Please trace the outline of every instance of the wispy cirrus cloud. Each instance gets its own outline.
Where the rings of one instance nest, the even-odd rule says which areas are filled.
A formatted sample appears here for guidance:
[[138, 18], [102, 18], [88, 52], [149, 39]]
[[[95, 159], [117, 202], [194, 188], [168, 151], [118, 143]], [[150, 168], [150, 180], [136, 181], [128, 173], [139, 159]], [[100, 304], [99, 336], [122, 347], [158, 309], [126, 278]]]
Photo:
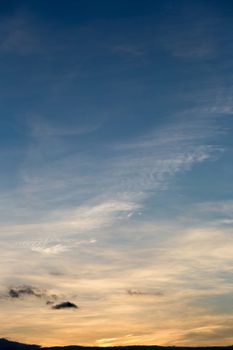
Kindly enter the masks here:
[[[59, 237], [63, 238], [84, 233], [97, 231], [103, 228], [111, 226], [115, 222], [124, 218], [128, 219], [128, 214], [140, 208], [138, 204], [131, 202], [115, 200], [110, 201], [108, 201], [97, 203], [88, 203], [78, 207], [62, 210], [53, 210], [47, 217], [47, 221], [29, 224], [12, 225], [2, 226], [2, 236], [6, 238], [10, 235], [17, 237], [17, 236], [22, 238], [28, 236], [33, 233], [34, 237], [38, 238], [43, 236], [44, 238], [48, 237], [47, 243], [50, 243], [52, 237], [57, 238], [59, 244]], [[86, 241], [81, 239], [81, 243], [88, 243], [92, 244], [94, 240]]]
[[[92, 154], [78, 153], [68, 157], [60, 157], [53, 162], [48, 169], [46, 163], [42, 163], [40, 168], [35, 169], [31, 167], [32, 158], [40, 160], [40, 152], [46, 149], [50, 149], [50, 140], [44, 140], [47, 145], [43, 144], [43, 148], [30, 149], [29, 157], [22, 172], [22, 182], [24, 192], [32, 195], [38, 191], [42, 197], [45, 192], [49, 196], [49, 192], [53, 193], [54, 199], [66, 192], [65, 197], [76, 196], [92, 196], [92, 198], [104, 196], [112, 199], [119, 194], [122, 198], [127, 193], [131, 193], [132, 198], [139, 193], [143, 193], [150, 189], [154, 189], [165, 186], [169, 179], [178, 172], [190, 169], [193, 164], [200, 163], [210, 159], [222, 150], [215, 146], [211, 146], [211, 139], [216, 131], [213, 127], [203, 130], [206, 123], [198, 121], [194, 123], [179, 122], [181, 123], [156, 130], [148, 135], [131, 140], [130, 142], [110, 145], [103, 145], [106, 149], [106, 158], [96, 161], [97, 154]], [[60, 147], [57, 143], [54, 152]], [[52, 149], [55, 147], [52, 142]], [[82, 175], [85, 169], [85, 176]]]
[[[104, 145], [107, 149], [106, 157], [97, 161], [90, 154], [78, 153], [68, 157], [63, 155], [48, 163], [42, 156], [40, 164], [36, 165], [34, 159], [40, 158], [41, 148], [31, 146], [30, 152], [21, 172], [21, 186], [18, 190], [21, 195], [25, 213], [29, 212], [31, 217], [35, 216], [34, 222], [15, 224], [1, 226], [2, 234], [6, 240], [10, 237], [20, 237], [21, 242], [25, 241], [26, 236], [33, 236], [35, 240], [45, 239], [55, 234], [59, 237], [70, 237], [82, 234], [91, 234], [95, 240], [95, 233], [124, 221], [129, 221], [134, 214], [142, 211], [147, 199], [157, 191], [166, 190], [172, 180], [177, 174], [190, 170], [194, 165], [209, 161], [215, 160], [222, 151], [219, 147], [211, 145], [211, 140], [216, 131], [214, 126], [204, 130], [205, 121], [198, 120], [192, 123], [183, 121], [164, 127], [126, 143]], [[73, 248], [68, 242], [51, 242], [45, 245], [33, 245], [32, 249], [36, 252], [47, 255], [54, 255], [64, 253]], [[36, 214], [41, 206], [46, 212], [40, 220]], [[50, 137], [43, 143], [43, 150], [50, 147]], [[61, 209], [54, 209], [63, 203]]]

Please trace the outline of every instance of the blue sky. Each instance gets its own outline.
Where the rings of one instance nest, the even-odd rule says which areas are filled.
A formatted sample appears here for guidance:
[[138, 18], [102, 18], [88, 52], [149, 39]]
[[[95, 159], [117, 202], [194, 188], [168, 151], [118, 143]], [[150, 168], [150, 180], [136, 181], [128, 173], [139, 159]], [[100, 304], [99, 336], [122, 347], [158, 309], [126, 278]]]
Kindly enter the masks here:
[[[232, 343], [232, 239], [233, 197], [232, 128], [233, 100], [232, 96], [233, 8], [231, 1], [178, 1], [121, 0], [103, 1], [2, 1], [0, 8], [0, 150], [1, 170], [0, 174], [1, 262], [1, 290], [0, 301], [6, 321], [0, 336], [47, 345], [79, 344], [99, 345], [138, 344], [219, 345]], [[58, 303], [68, 299], [80, 307], [76, 310], [58, 310], [45, 305], [54, 293]], [[9, 289], [24, 290], [18, 298], [12, 298]], [[27, 293], [29, 287], [38, 293]]]

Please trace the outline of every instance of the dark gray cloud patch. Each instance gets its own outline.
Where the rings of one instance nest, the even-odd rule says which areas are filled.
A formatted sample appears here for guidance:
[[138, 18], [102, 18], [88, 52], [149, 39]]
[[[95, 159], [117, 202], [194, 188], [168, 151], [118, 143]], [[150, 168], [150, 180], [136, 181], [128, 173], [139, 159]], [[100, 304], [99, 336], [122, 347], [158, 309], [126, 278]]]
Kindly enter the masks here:
[[52, 305], [52, 309], [57, 309], [55, 310], [64, 309], [71, 308], [78, 309], [78, 306], [75, 304], [71, 302], [67, 301], [60, 303], [53, 306]]
[[16, 290], [12, 288], [8, 291], [10, 292], [8, 293], [10, 297], [15, 298], [19, 298], [20, 297], [20, 293]]
[[34, 297], [42, 299], [45, 304], [49, 306], [53, 309], [67, 309], [69, 308], [78, 309], [78, 306], [70, 301], [61, 301], [61, 297], [64, 300], [64, 296], [55, 294], [50, 292], [45, 289], [40, 289], [42, 288], [35, 287], [28, 285], [19, 285], [15, 286], [11, 286], [8, 290], [7, 294], [4, 295], [4, 298], [9, 300], [18, 299], [23, 300], [27, 298], [25, 297]]
[[5, 295], [6, 298], [11, 299], [22, 299], [25, 297], [30, 296], [43, 299], [47, 302], [47, 301], [51, 301], [51, 303], [55, 303], [58, 298], [57, 294], [50, 293], [45, 289], [40, 289], [42, 288], [35, 287], [28, 285], [16, 285], [18, 286], [13, 286], [8, 289], [7, 295]]
[[34, 296], [39, 298], [44, 297], [46, 297], [46, 290], [41, 289], [26, 285], [21, 285], [17, 286], [9, 288], [8, 295], [9, 297], [14, 298], [18, 298], [29, 295], [30, 296]]

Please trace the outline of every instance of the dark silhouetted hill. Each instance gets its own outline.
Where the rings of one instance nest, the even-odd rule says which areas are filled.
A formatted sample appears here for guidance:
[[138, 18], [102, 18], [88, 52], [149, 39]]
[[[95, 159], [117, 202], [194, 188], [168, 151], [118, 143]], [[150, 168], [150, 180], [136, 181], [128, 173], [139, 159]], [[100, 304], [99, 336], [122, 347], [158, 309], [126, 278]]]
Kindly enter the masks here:
[[0, 349], [3, 350], [37, 350], [41, 349], [41, 347], [36, 345], [32, 345], [22, 344], [17, 342], [13, 342], [6, 339], [0, 339]]
[[[71, 345], [73, 346], [57, 347], [43, 347], [36, 345], [23, 344], [21, 343], [10, 341], [6, 339], [0, 339], [0, 350], [101, 350], [104, 348], [94, 347], [86, 347]], [[187, 349], [196, 350], [233, 350], [233, 346], [223, 346], [201, 347], [178, 347], [172, 346], [168, 347], [158, 346], [118, 346], [114, 347], [105, 347], [104, 350], [183, 350]]]

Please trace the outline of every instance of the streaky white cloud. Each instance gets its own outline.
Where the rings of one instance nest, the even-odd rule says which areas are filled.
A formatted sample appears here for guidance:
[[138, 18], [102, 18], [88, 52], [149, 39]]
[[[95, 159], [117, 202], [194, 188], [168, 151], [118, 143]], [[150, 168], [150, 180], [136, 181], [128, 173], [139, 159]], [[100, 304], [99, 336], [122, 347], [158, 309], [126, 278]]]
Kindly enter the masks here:
[[48, 246], [50, 247], [34, 246], [32, 244], [31, 250], [45, 255], [53, 255], [65, 252], [69, 250], [69, 247], [66, 246], [61, 244], [55, 244], [57, 245]]
[[[124, 218], [127, 219], [129, 214], [140, 208], [139, 204], [132, 202], [112, 200], [98, 203], [91, 203], [80, 206], [76, 208], [72, 208], [63, 210], [53, 210], [47, 217], [46, 221], [29, 224], [11, 225], [2, 225], [1, 230], [1, 234], [2, 238], [6, 239], [13, 236], [17, 240], [23, 241], [27, 236], [29, 242], [33, 237], [39, 239], [44, 236], [46, 242], [49, 243], [54, 240], [54, 238], [59, 240], [59, 237], [78, 235], [84, 233], [98, 231], [103, 228], [111, 226], [114, 223]], [[58, 245], [55, 250], [63, 248]], [[50, 248], [47, 252], [51, 252]], [[34, 247], [34, 250], [39, 248]]]
[[[221, 152], [221, 148], [211, 145], [211, 138], [215, 132], [214, 127], [204, 128], [202, 122], [198, 120], [194, 122], [180, 122], [166, 127], [160, 128], [146, 135], [122, 144], [105, 145], [107, 150], [106, 157], [98, 158], [93, 150], [93, 155], [85, 152], [59, 156], [59, 147], [64, 148], [55, 137], [55, 144], [48, 138], [41, 140], [41, 144], [31, 145], [28, 151], [26, 159], [19, 173], [20, 185], [3, 204], [6, 212], [6, 203], [14, 213], [14, 207], [20, 208], [18, 219], [15, 211], [16, 224], [22, 216], [21, 225], [13, 225], [12, 219], [10, 227], [2, 226], [2, 234], [17, 231], [23, 235], [33, 231], [36, 236], [38, 231], [42, 235], [52, 232], [71, 234], [85, 232], [108, 226], [124, 218], [130, 218], [134, 212], [143, 207], [146, 200], [157, 191], [167, 189], [173, 177], [180, 172], [189, 171], [193, 165], [214, 160]], [[47, 150], [56, 156], [46, 158], [43, 153]], [[27, 217], [30, 212], [30, 221], [23, 225]]]

